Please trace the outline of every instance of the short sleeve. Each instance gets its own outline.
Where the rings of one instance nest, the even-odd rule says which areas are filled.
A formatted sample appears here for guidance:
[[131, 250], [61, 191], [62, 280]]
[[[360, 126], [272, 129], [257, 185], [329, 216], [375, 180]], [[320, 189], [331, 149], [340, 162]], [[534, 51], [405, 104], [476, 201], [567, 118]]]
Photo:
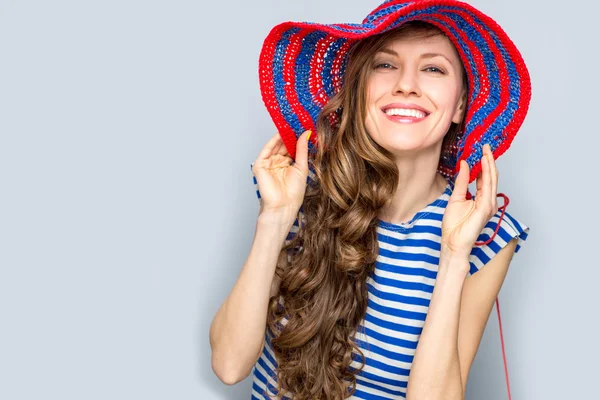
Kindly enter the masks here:
[[[291, 242], [297, 233], [299, 229], [299, 217], [303, 224], [305, 220], [304, 217], [303, 208], [301, 207], [297, 216], [284, 242], [285, 246], [286, 245]], [[261, 197], [256, 177], [252, 171], [253, 162], [250, 166], [254, 186], [257, 198], [261, 201]], [[308, 176], [307, 183], [311, 181], [312, 171], [310, 171]]]
[[[470, 265], [470, 270], [469, 275], [474, 274], [482, 268], [503, 248], [514, 238], [518, 238], [515, 254], [518, 253], [521, 247], [526, 240], [528, 236], [530, 228], [523, 222], [512, 216], [509, 212], [505, 211], [497, 233], [493, 240], [489, 243], [485, 245], [474, 245], [469, 257]], [[476, 242], [484, 242], [489, 240], [493, 236], [502, 215], [502, 210], [498, 210], [486, 225], [479, 236]]]

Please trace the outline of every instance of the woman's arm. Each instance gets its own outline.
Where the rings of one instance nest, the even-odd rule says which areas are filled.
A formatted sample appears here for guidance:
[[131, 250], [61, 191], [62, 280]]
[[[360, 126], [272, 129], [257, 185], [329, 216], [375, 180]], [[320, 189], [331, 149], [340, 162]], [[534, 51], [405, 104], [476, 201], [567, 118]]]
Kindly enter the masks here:
[[456, 256], [442, 249], [438, 272], [425, 323], [416, 350], [411, 369], [407, 390], [407, 400], [427, 400], [442, 399], [446, 400], [463, 399], [463, 390], [458, 353], [458, 326], [462, 291], [464, 282], [469, 270], [469, 261], [467, 256]]
[[424, 327], [419, 340], [411, 369], [407, 391], [407, 400], [444, 400], [463, 399], [469, 371], [480, 343], [483, 332], [495, 300], [501, 287], [517, 244], [515, 238], [486, 264], [486, 268], [467, 278], [469, 267], [468, 255], [456, 255], [445, 249], [441, 252], [439, 269]]
[[216, 375], [226, 384], [233, 384], [248, 376], [262, 349], [264, 341], [269, 300], [272, 294], [276, 293], [278, 284], [274, 277], [277, 264], [284, 252], [287, 263], [287, 253], [281, 250], [299, 214], [306, 188], [308, 173], [308, 140], [312, 131], [305, 131], [298, 139], [296, 146], [296, 160], [291, 159], [279, 133], [274, 134], [265, 145], [252, 165], [252, 171], [260, 190], [260, 209], [254, 239], [249, 255], [231, 292], [214, 317], [210, 329], [210, 343], [212, 351], [212, 368]]
[[281, 249], [295, 219], [295, 214], [283, 212], [263, 212], [258, 217], [254, 239], [249, 255], [231, 292], [215, 315], [210, 327], [210, 343], [212, 351], [212, 368], [221, 381], [231, 386], [247, 377], [261, 352], [264, 341], [268, 305], [270, 296], [276, 293], [275, 269], [282, 253]]

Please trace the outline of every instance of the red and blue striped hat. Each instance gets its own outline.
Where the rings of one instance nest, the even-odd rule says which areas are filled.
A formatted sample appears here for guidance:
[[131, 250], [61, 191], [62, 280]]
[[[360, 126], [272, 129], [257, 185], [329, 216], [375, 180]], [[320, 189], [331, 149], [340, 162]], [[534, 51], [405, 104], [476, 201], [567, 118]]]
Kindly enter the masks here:
[[[496, 159], [506, 151], [523, 122], [528, 110], [531, 96], [531, 85], [528, 71], [520, 52], [502, 28], [491, 18], [467, 3], [451, 0], [387, 0], [369, 14], [361, 24], [351, 23], [323, 24], [307, 22], [284, 22], [274, 27], [265, 40], [259, 57], [259, 75], [262, 98], [283, 140], [290, 156], [295, 159], [296, 139], [307, 129], [315, 130], [318, 115], [325, 104], [341, 87], [349, 49], [361, 39], [388, 31], [408, 21], [419, 20], [435, 25], [445, 33], [457, 49], [467, 74], [469, 89], [468, 108], [456, 148], [456, 154], [441, 160], [439, 172], [446, 176], [457, 177], [460, 160], [466, 160], [471, 168], [470, 182], [475, 180], [480, 171], [484, 144], [489, 143]], [[317, 145], [313, 134], [308, 149]]]

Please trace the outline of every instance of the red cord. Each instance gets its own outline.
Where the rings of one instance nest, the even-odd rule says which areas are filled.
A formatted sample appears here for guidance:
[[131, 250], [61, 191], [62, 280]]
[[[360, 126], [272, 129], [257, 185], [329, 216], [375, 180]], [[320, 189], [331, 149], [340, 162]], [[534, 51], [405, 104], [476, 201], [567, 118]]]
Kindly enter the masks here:
[[[499, 324], [500, 335], [502, 350], [504, 365], [508, 397], [509, 400], [512, 400], [507, 363], [505, 349], [502, 326], [500, 310], [499, 301], [497, 296], [496, 301], [496, 306]], [[504, 197], [504, 203], [502, 207], [499, 207], [499, 210], [503, 210], [493, 235], [485, 242], [475, 242], [475, 245], [479, 246], [488, 244], [493, 240], [497, 233], [504, 216], [506, 208], [509, 203], [509, 199], [505, 194], [499, 193], [496, 195]], [[467, 190], [467, 199], [471, 199], [473, 197]]]
[[505, 350], [503, 335], [502, 325], [500, 313], [500, 309], [499, 302], [498, 298], [496, 298], [496, 306], [499, 323], [500, 335], [502, 349], [504, 364], [505, 373], [508, 395], [508, 400], [512, 400], [510, 388], [509, 377], [506, 357]]

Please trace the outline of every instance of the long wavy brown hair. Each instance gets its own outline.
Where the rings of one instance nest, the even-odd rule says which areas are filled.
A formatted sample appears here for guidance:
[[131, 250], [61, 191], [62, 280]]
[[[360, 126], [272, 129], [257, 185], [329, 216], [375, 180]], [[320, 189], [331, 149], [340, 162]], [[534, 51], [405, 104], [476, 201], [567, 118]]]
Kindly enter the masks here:
[[[356, 383], [355, 374], [365, 366], [364, 355], [353, 339], [366, 313], [368, 294], [366, 280], [373, 271], [378, 253], [376, 229], [380, 211], [390, 200], [396, 191], [399, 174], [392, 154], [371, 139], [365, 128], [366, 106], [366, 85], [374, 55], [390, 41], [405, 35], [427, 37], [445, 34], [433, 25], [413, 20], [393, 30], [358, 42], [350, 50], [343, 84], [337, 94], [332, 97], [320, 113], [316, 126], [318, 149], [312, 163], [316, 178], [307, 186], [302, 208], [303, 217], [297, 235], [281, 249], [289, 256], [287, 265], [278, 264], [276, 274], [280, 281], [279, 294], [270, 298], [267, 323], [277, 364], [277, 398], [292, 394], [295, 400], [318, 399], [344, 399], [354, 394]], [[443, 140], [442, 155], [454, 152], [461, 124], [452, 124]], [[358, 368], [350, 367], [354, 354], [362, 365]], [[467, 87], [466, 74], [463, 69], [465, 90]]]

